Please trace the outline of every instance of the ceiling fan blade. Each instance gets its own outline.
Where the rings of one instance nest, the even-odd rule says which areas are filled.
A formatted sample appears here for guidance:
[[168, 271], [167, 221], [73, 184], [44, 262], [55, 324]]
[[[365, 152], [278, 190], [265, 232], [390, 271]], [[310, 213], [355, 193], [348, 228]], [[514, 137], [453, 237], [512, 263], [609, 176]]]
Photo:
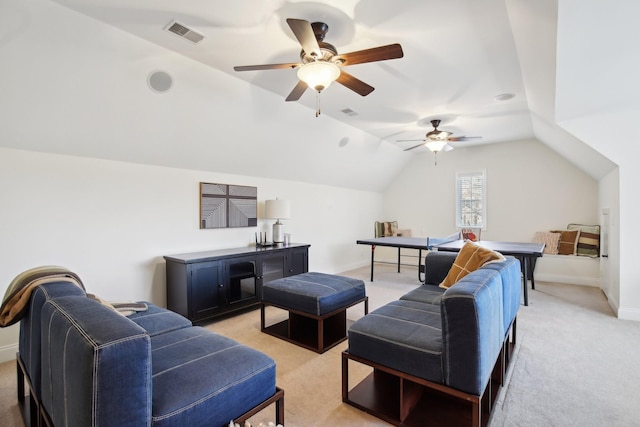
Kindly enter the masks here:
[[344, 60], [343, 66], [353, 65], [363, 63], [393, 59], [402, 58], [403, 56], [403, 51], [401, 45], [396, 43], [389, 45], [347, 53], [338, 55], [338, 58]]
[[302, 64], [298, 63], [282, 63], [280, 64], [268, 64], [258, 65], [238, 66], [234, 66], [234, 71], [243, 71], [262, 70], [279, 69], [283, 69], [290, 68], [291, 69], [299, 67]]
[[483, 138], [478, 136], [470, 137], [460, 136], [462, 137], [450, 137], [446, 139], [449, 141], [454, 141], [452, 142], [461, 141], [465, 141], [473, 139], [479, 139]]
[[340, 74], [336, 81], [346, 87], [363, 96], [370, 94], [375, 88], [351, 75], [342, 70]]
[[290, 18], [286, 19], [286, 20], [292, 31], [296, 37], [303, 49], [307, 54], [311, 54], [313, 51], [318, 57], [322, 57], [320, 48], [311, 25], [308, 21]]
[[414, 149], [425, 145], [424, 141], [423, 143], [413, 146], [403, 150], [404, 151], [409, 151]]
[[306, 90], [308, 86], [305, 82], [301, 81], [298, 81], [298, 82], [294, 88], [285, 100], [286, 101], [295, 101], [299, 100], [302, 95]]

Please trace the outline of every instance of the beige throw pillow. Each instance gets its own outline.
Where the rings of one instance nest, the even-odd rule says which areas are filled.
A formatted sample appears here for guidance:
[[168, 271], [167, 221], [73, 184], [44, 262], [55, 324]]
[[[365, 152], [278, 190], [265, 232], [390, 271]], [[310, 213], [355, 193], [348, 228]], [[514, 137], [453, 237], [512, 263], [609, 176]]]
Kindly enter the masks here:
[[558, 246], [560, 238], [560, 233], [548, 232], [536, 232], [534, 235], [533, 242], [538, 243], [544, 243], [545, 245], [543, 253], [545, 254], [558, 255]]

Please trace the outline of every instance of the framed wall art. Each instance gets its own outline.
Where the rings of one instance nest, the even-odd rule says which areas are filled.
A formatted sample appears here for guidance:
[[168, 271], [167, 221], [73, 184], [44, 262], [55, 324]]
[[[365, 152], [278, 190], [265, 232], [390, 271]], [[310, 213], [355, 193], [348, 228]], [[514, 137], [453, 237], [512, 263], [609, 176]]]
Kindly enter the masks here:
[[200, 229], [220, 228], [251, 227], [257, 226], [257, 187], [200, 182]]

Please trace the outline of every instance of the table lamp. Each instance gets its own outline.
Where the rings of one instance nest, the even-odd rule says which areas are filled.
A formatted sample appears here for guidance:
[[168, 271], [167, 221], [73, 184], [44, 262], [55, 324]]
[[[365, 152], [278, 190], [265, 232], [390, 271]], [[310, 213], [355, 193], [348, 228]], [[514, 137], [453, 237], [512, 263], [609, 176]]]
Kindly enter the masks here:
[[272, 237], [273, 243], [284, 243], [284, 235], [283, 224], [279, 221], [282, 219], [288, 219], [290, 216], [290, 205], [288, 200], [274, 199], [276, 200], [265, 200], [265, 216], [269, 219], [276, 219], [276, 221], [273, 225], [273, 230]]

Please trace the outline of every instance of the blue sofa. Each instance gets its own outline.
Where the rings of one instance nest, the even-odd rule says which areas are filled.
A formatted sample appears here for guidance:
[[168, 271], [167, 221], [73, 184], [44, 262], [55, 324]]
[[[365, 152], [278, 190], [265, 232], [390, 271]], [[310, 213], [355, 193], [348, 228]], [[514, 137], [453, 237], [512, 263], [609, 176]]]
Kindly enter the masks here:
[[[147, 302], [148, 309], [127, 317], [87, 296], [76, 284], [62, 281], [38, 285], [32, 292], [27, 310], [21, 320], [18, 360], [18, 397], [25, 409], [27, 425], [80, 426], [223, 426], [232, 421], [241, 422], [275, 402], [277, 423], [284, 423], [284, 392], [276, 386], [276, 368], [274, 360], [262, 353], [200, 327], [194, 327], [188, 319]], [[25, 381], [29, 389], [29, 404], [25, 403]]]
[[[521, 278], [519, 260], [509, 257], [503, 262], [487, 264], [467, 275], [447, 290], [437, 286], [445, 277], [456, 257], [456, 253], [430, 252], [425, 259], [425, 284], [361, 318], [352, 325], [348, 332], [348, 350], [343, 352], [342, 387], [343, 401], [396, 425], [460, 425], [481, 426], [486, 425], [499, 390], [503, 382], [516, 340], [516, 318], [520, 303]], [[349, 361], [371, 366], [372, 373], [352, 389], [349, 385]]]

